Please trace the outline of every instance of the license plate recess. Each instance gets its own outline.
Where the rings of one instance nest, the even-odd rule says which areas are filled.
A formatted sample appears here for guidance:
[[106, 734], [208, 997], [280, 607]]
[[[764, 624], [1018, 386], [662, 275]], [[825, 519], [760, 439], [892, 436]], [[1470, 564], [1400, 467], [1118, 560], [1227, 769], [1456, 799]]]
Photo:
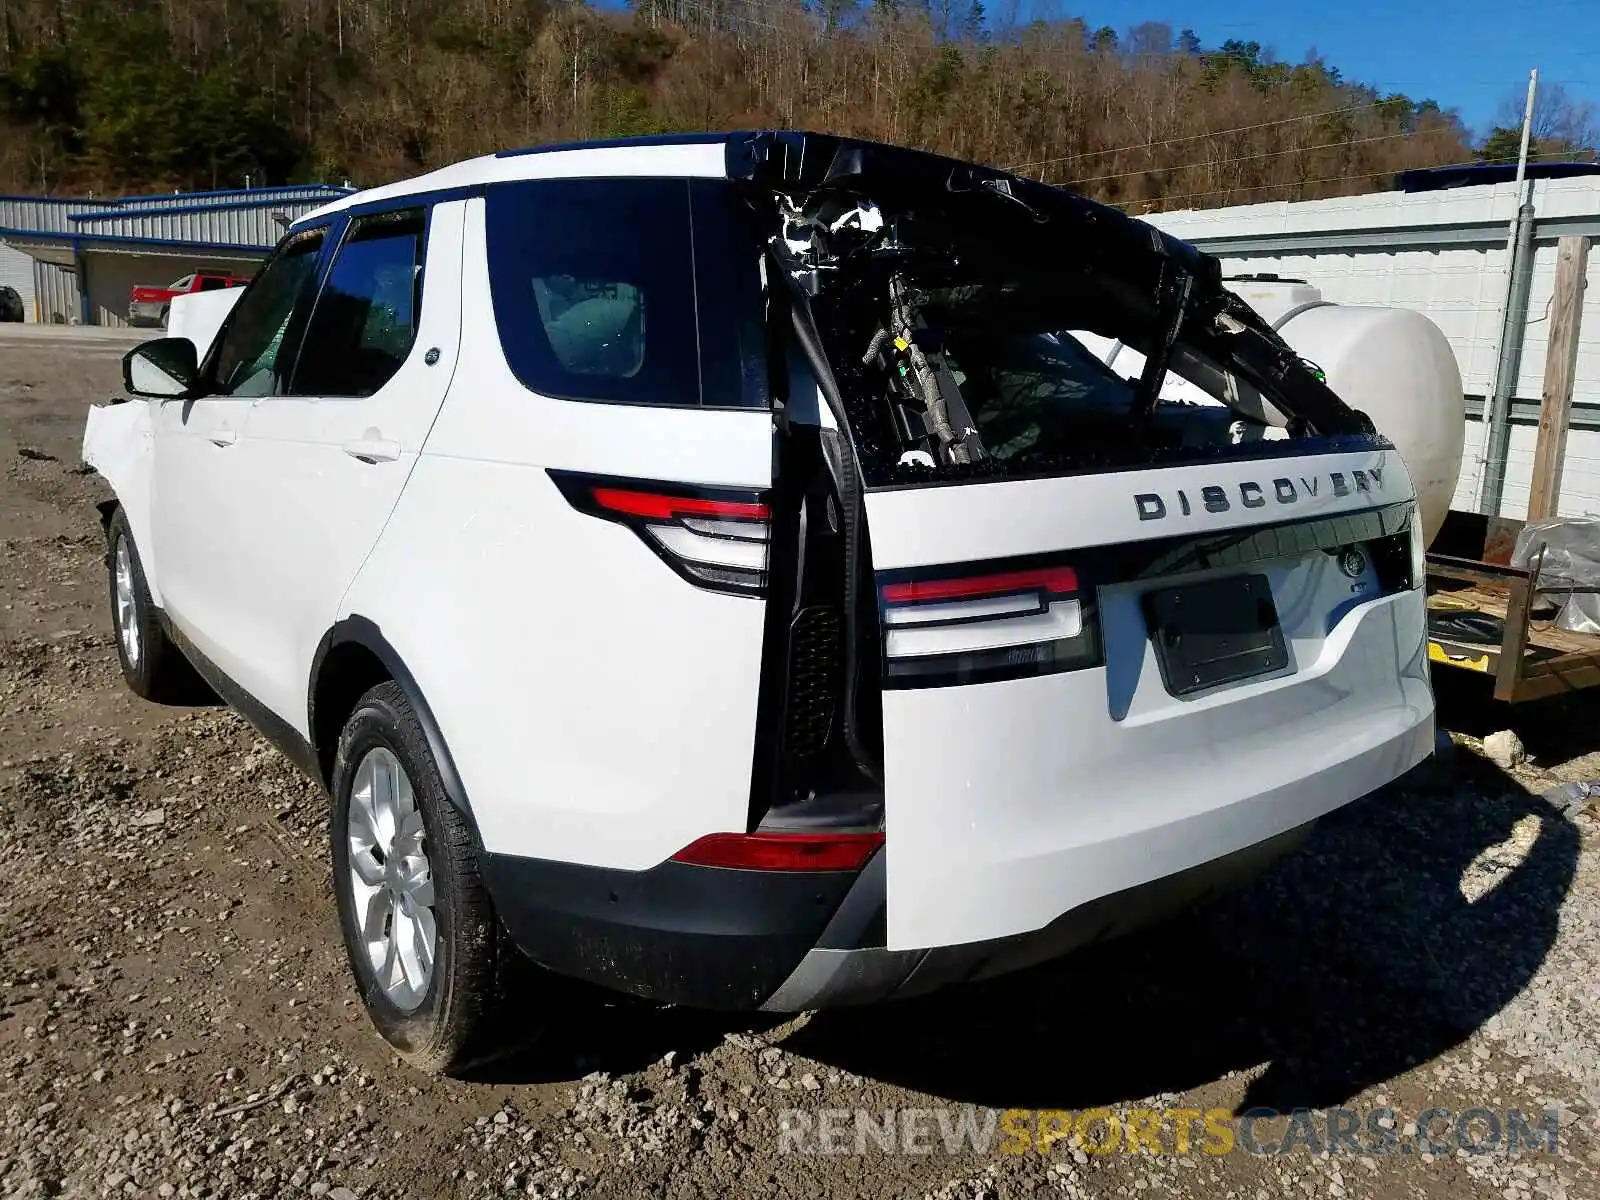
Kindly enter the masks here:
[[1182, 696], [1280, 670], [1288, 666], [1288, 656], [1267, 575], [1250, 573], [1150, 591], [1141, 600], [1163, 682], [1171, 695]]

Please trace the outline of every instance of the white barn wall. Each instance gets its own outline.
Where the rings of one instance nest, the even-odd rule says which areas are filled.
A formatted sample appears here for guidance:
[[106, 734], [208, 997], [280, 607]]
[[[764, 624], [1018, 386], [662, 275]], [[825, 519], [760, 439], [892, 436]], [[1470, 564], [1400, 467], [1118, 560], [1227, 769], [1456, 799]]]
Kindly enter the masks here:
[[[1564, 516], [1600, 515], [1600, 431], [1583, 429], [1570, 430], [1561, 483], [1559, 513]], [[1512, 429], [1501, 515], [1525, 518], [1530, 489], [1537, 432], [1534, 425], [1514, 424]], [[1480, 427], [1482, 422], [1471, 422]]]
[[1467, 511], [1475, 509], [1477, 496], [1475, 476], [1472, 466], [1483, 451], [1486, 429], [1481, 421], [1469, 419], [1466, 423], [1463, 451], [1463, 468], [1459, 475], [1457, 487], [1451, 503], [1451, 509]]

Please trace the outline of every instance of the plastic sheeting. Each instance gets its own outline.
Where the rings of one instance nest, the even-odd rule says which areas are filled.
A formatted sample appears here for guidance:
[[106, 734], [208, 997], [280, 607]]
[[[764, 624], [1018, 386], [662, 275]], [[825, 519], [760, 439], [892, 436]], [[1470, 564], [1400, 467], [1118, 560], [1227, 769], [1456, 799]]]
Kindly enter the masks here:
[[[1538, 563], [1537, 587], [1556, 600], [1564, 589], [1600, 588], [1600, 517], [1554, 519], [1528, 523], [1517, 536], [1511, 557], [1511, 566], [1530, 570]], [[1556, 627], [1570, 632], [1600, 634], [1600, 592], [1573, 591], [1568, 594], [1555, 621]]]

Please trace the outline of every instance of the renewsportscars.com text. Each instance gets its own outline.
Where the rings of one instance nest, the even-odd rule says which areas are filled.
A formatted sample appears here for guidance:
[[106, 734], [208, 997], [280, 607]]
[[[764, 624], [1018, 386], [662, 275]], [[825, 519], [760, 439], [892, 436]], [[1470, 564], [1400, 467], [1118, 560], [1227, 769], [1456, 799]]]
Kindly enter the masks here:
[[1249, 1154], [1450, 1155], [1459, 1150], [1472, 1154], [1558, 1153], [1559, 1114], [1555, 1109], [1427, 1108], [1408, 1119], [1392, 1108], [1297, 1110], [1252, 1109], [1238, 1116], [1226, 1108], [1096, 1109], [1077, 1110], [989, 1109], [968, 1106], [947, 1108], [780, 1110], [778, 1146], [779, 1153], [828, 1155], [905, 1154], [1046, 1154], [1074, 1149], [1090, 1154]]

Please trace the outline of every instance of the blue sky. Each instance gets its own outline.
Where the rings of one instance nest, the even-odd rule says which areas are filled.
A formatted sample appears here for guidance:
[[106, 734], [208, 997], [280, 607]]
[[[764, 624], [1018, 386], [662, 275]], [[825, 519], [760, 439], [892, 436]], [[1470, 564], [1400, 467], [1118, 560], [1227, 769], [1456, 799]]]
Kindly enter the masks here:
[[[1120, 31], [1147, 19], [1194, 30], [1207, 48], [1230, 38], [1259, 41], [1286, 61], [1299, 62], [1311, 47], [1348, 79], [1459, 109], [1462, 119], [1478, 133], [1488, 127], [1502, 96], [1525, 90], [1528, 71], [1537, 66], [1541, 80], [1561, 81], [1575, 97], [1600, 101], [1600, 0], [1434, 0], [1357, 0], [1314, 4], [1301, 0], [1119, 0], [1075, 5], [1072, 0], [1023, 0], [1025, 13], [1080, 15], [1093, 27], [1109, 25]], [[1003, 8], [1003, 0], [985, 4], [992, 14]]]

